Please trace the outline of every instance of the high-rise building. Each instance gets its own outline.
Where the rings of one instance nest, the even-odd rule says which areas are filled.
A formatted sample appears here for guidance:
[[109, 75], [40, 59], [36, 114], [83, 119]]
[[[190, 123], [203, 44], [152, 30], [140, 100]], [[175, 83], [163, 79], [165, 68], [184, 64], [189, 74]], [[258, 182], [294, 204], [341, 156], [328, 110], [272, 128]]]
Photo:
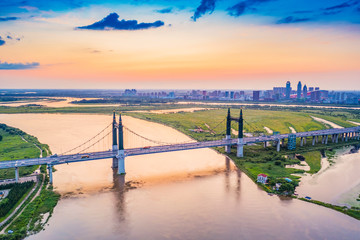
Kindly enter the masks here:
[[291, 85], [290, 81], [287, 81], [286, 86], [286, 99], [290, 99], [291, 89]]
[[300, 99], [301, 98], [302, 86], [301, 81], [299, 81], [297, 87], [297, 99]]
[[314, 87], [309, 87], [308, 91], [310, 92], [314, 91]]
[[260, 97], [260, 91], [253, 91], [253, 101], [259, 101]]
[[315, 91], [319, 91], [321, 89], [319, 87], [315, 87]]
[[307, 96], [307, 88], [306, 83], [303, 88], [303, 96], [306, 100]]

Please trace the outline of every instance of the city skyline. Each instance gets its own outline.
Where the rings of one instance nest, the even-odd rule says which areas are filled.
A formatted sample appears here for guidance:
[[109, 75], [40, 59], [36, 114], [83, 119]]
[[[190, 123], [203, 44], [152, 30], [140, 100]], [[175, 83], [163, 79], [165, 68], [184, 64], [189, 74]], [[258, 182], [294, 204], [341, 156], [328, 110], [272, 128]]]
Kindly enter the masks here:
[[355, 1], [322, 1], [316, 2], [304, 1], [300, 3], [296, 1], [219, 1], [213, 0], [168, 2], [156, 0], [141, 4], [137, 1], [127, 1], [121, 4], [111, 1], [37, 1], [1, 1], [0, 6], [0, 79], [2, 88], [75, 89], [123, 89], [127, 88], [148, 89], [224, 89], [264, 90], [277, 86], [284, 86], [286, 81], [290, 81], [293, 87], [299, 81], [306, 82], [308, 86], [318, 86], [322, 89], [335, 90], [360, 90], [359, 78], [360, 74], [360, 47], [358, 43], [360, 35], [359, 3]]

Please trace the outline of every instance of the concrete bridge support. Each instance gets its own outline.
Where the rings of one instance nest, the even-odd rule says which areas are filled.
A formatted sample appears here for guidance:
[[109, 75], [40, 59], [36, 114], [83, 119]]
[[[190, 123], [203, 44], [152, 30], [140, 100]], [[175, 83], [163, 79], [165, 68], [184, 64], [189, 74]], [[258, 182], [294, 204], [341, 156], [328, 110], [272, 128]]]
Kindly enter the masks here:
[[285, 139], [284, 138], [280, 141], [282, 141], [281, 144], [282, 147], [285, 147]]
[[277, 142], [277, 152], [281, 151], [280, 150], [280, 138]]
[[325, 137], [326, 136], [322, 135], [322, 144], [326, 143], [325, 142]]
[[[231, 145], [226, 145], [225, 148], [225, 152], [227, 153], [231, 153]], [[226, 135], [226, 139], [229, 140], [231, 139], [231, 135]]]
[[15, 180], [17, 184], [19, 181], [19, 168], [17, 167], [15, 167]]
[[357, 132], [357, 140], [360, 140], [360, 132]]
[[328, 135], [326, 135], [325, 138], [325, 144], [328, 144]]
[[267, 141], [264, 141], [264, 148], [268, 147], [267, 146]]
[[335, 142], [338, 143], [339, 135], [340, 134], [336, 134], [336, 137]]
[[48, 165], [47, 169], [48, 167], [49, 179], [49, 183], [52, 184], [53, 184], [53, 178], [52, 169], [52, 165]]
[[237, 157], [241, 158], [242, 157], [244, 156], [243, 151], [243, 146], [244, 146], [243, 142], [243, 138], [239, 138], [238, 140], [237, 149]]
[[316, 137], [314, 135], [312, 138], [312, 146], [316, 145], [315, 144], [315, 141]]
[[300, 144], [300, 146], [303, 146], [303, 141], [304, 143], [303, 137], [301, 137]]
[[307, 137], [304, 137], [304, 145], [306, 145], [306, 143]]
[[317, 136], [319, 135], [315, 136], [316, 141], [315, 139], [316, 143], [318, 143], [318, 138], [319, 136]]
[[345, 140], [347, 143], [348, 139], [348, 133], [345, 133]]
[[118, 153], [117, 157], [118, 161], [118, 174], [125, 174], [125, 159], [124, 150], [119, 150]]

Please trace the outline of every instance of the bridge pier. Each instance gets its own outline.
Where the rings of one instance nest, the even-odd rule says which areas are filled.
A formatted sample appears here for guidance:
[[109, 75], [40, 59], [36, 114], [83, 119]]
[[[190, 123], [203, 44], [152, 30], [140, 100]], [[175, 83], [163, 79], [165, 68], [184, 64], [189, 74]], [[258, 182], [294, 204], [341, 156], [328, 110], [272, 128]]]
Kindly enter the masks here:
[[50, 163], [47, 168], [48, 168], [49, 178], [49, 183], [52, 184], [53, 184], [53, 177], [52, 170], [52, 166]]
[[264, 148], [268, 147], [267, 146], [267, 141], [264, 141]]
[[125, 174], [125, 159], [124, 150], [120, 150], [119, 149], [117, 158], [118, 160], [118, 174], [122, 174], [121, 175]]
[[325, 142], [325, 137], [326, 136], [322, 135], [322, 144], [326, 143]]
[[280, 138], [277, 142], [277, 152], [281, 151], [280, 150]]
[[304, 145], [306, 145], [306, 143], [307, 137], [304, 137]]
[[348, 139], [348, 133], [345, 133], [345, 140], [347, 143]]
[[312, 138], [312, 146], [316, 145], [315, 144], [315, 141], [316, 137], [314, 135]]
[[319, 138], [318, 134], [316, 137], [315, 135], [315, 140], [317, 144], [318, 142], [318, 136]]
[[301, 137], [300, 144], [300, 146], [303, 146], [303, 137]]
[[325, 144], [328, 144], [328, 135], [326, 135], [325, 138]]
[[357, 140], [360, 140], [360, 132], [358, 130], [357, 135]]
[[15, 180], [17, 184], [19, 181], [19, 168], [17, 167], [15, 167]]
[[[227, 153], [231, 153], [231, 145], [226, 145], [225, 148], [225, 152]], [[226, 135], [226, 140], [231, 140], [231, 136], [230, 135]]]
[[243, 151], [243, 146], [244, 146], [243, 142], [243, 138], [239, 138], [238, 140], [237, 149], [237, 157], [240, 158], [244, 156]]
[[339, 134], [336, 134], [336, 138], [335, 142], [338, 143]]

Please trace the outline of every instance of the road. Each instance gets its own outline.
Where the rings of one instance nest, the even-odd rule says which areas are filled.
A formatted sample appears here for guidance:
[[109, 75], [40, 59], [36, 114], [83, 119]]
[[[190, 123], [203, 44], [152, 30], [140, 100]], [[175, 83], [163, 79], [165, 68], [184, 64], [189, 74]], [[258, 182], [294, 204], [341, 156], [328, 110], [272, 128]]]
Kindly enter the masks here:
[[[0, 169], [46, 164], [51, 165], [55, 165], [76, 162], [97, 160], [115, 157], [118, 153], [116, 150], [109, 150], [105, 151], [93, 152], [79, 154], [61, 155], [55, 155], [48, 157], [40, 158], [5, 161], [0, 162]], [[216, 147], [230, 145], [235, 145], [238, 143], [238, 139], [223, 139], [219, 140], [209, 141], [167, 145], [155, 146], [143, 148], [135, 148], [125, 149], [124, 152], [125, 157], [130, 156], [150, 154], [165, 152], [177, 151], [212, 147]], [[295, 133], [296, 137], [307, 137], [328, 135], [355, 132], [360, 132], [360, 126], [355, 127], [336, 129], [330, 129], [306, 132]], [[252, 137], [247, 137], [243, 139], [244, 145], [261, 142], [274, 141], [279, 141], [282, 139], [288, 138], [289, 134], [281, 134], [279, 135]]]

